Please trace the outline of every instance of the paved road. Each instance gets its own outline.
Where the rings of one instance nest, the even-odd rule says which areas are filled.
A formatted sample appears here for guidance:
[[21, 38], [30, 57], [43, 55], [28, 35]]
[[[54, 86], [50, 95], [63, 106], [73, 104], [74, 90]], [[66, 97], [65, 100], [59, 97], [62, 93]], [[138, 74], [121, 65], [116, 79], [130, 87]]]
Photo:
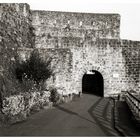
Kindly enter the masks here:
[[118, 136], [118, 133], [113, 129], [112, 124], [112, 119], [111, 112], [112, 106], [109, 99], [107, 98], [103, 98], [88, 94], [82, 94], [84, 95], [80, 98], [75, 100], [69, 103], [60, 105], [51, 109], [46, 110], [44, 109], [37, 113], [30, 116], [27, 120], [27, 121], [21, 123], [15, 124], [7, 128], [3, 128], [0, 132], [1, 137], [2, 136]]

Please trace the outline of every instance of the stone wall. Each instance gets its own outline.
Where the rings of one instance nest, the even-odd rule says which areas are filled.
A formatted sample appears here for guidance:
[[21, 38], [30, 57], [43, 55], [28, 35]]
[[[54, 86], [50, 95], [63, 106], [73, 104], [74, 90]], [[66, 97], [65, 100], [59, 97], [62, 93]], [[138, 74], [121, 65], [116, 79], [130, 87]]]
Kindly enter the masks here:
[[74, 48], [73, 49], [73, 79], [74, 83], [73, 84], [73, 88], [75, 88], [75, 91], [81, 91], [82, 89], [82, 81], [83, 75], [87, 72], [91, 70], [95, 70], [99, 71], [102, 75], [104, 80], [104, 96], [109, 96], [109, 94], [120, 93], [122, 89], [125, 89], [125, 83], [121, 80], [123, 79], [125, 74], [124, 67], [123, 59], [122, 54], [122, 49], [120, 45], [120, 41], [118, 40], [111, 40], [101, 39], [96, 42], [85, 42], [83, 46], [84, 47]]
[[[1, 50], [7, 49], [11, 50], [10, 53], [11, 54], [15, 52], [15, 48], [19, 48], [20, 56], [26, 60], [29, 56], [32, 49], [28, 48], [39, 48], [40, 53], [43, 58], [47, 60], [48, 57], [52, 57], [52, 61], [51, 65], [54, 70], [54, 75], [46, 82], [46, 86], [50, 85], [50, 87], [53, 86], [57, 88], [61, 94], [66, 94], [77, 93], [81, 91], [82, 87], [82, 78], [84, 74], [88, 71], [92, 70], [96, 70], [100, 72], [103, 76], [104, 80], [104, 96], [115, 93], [119, 93], [123, 90], [127, 90], [134, 89], [138, 90], [139, 86], [139, 57], [140, 53], [139, 48], [139, 42], [123, 40], [120, 40], [119, 36], [120, 32], [120, 15], [116, 14], [102, 14], [80, 13], [61, 12], [41, 11], [30, 11], [29, 5], [25, 4], [1, 4], [0, 7], [0, 29], [0, 46]], [[1, 51], [1, 56], [7, 57], [8, 53], [4, 53], [4, 51]], [[4, 63], [2, 58], [0, 64]]]
[[51, 105], [49, 100], [50, 92], [48, 91], [37, 92], [33, 91], [35, 92], [25, 93], [21, 93], [20, 95], [16, 95], [8, 97], [5, 97], [3, 101], [3, 107], [2, 111], [4, 116], [0, 120], [5, 123], [7, 124], [11, 124], [25, 120], [26, 120], [27, 117], [32, 113], [46, 107], [50, 107], [50, 105]]
[[15, 59], [16, 53], [17, 48], [25, 47], [33, 47], [34, 39], [33, 33], [33, 29], [31, 25], [31, 19], [30, 8], [28, 4], [21, 4], [7, 3], [4, 3], [0, 4], [0, 65], [6, 69], [9, 65], [9, 63]]
[[[77, 47], [69, 46], [69, 50], [68, 48], [55, 49], [51, 48], [47, 49], [38, 49], [43, 59], [47, 60], [48, 58], [52, 58], [51, 66], [54, 70], [54, 74], [46, 83], [46, 88], [47, 90], [53, 87], [57, 89], [59, 93], [64, 99], [66, 95], [72, 95], [72, 93], [78, 94], [82, 89], [82, 81], [83, 75], [87, 72], [91, 70], [96, 70], [102, 74], [104, 81], [104, 96], [109, 96], [112, 94], [118, 94], [123, 91], [130, 90], [135, 90], [139, 91], [139, 65], [140, 47], [139, 49], [140, 42], [131, 41], [123, 40], [117, 40], [101, 39], [97, 41], [85, 42], [82, 47]], [[34, 108], [38, 109], [42, 107], [42, 109], [45, 104], [49, 104], [49, 96], [47, 96], [51, 93], [45, 92], [41, 93], [37, 92], [29, 93], [24, 93], [24, 95], [12, 96], [4, 99], [4, 107], [3, 111], [6, 117], [10, 119], [10, 123], [12, 123], [26, 119], [27, 115], [31, 113], [29, 112]], [[29, 58], [30, 54], [33, 49], [29, 49], [25, 48], [23, 49], [19, 48], [19, 54], [23, 60]]]
[[72, 38], [90, 39], [101, 38], [110, 38], [115, 39], [119, 38], [120, 30], [120, 15], [116, 14], [101, 14], [81, 13], [59, 12], [47, 11], [32, 11], [32, 22], [33, 26], [35, 29], [36, 39], [35, 43], [37, 48], [43, 47], [48, 48], [55, 46], [63, 46], [63, 42], [61, 42], [61, 38], [71, 37]]
[[122, 55], [124, 60], [125, 66], [124, 68], [125, 72], [125, 77], [126, 79], [125, 78], [127, 85], [127, 90], [135, 90], [133, 91], [139, 92], [140, 90], [140, 42], [136, 41], [127, 40], [123, 40], [121, 41], [122, 51]]
[[8, 124], [6, 125], [12, 124], [26, 120], [28, 116], [29, 116], [34, 113], [39, 111], [41, 109], [48, 109], [52, 108], [52, 106], [57, 104], [70, 102], [78, 97], [80, 97], [75, 94], [68, 94], [62, 95], [62, 93], [58, 93], [58, 98], [56, 102], [52, 102], [50, 99], [51, 95], [51, 92], [49, 91], [39, 91], [41, 92], [35, 91], [31, 91], [26, 93], [21, 93], [18, 95], [14, 95], [9, 97], [5, 97], [3, 100], [3, 105], [2, 114], [0, 111], [0, 126], [4, 124]]
[[[53, 83], [53, 87], [54, 89], [55, 87], [58, 91], [59, 92], [64, 95], [65, 94], [69, 94], [71, 93], [71, 89], [72, 73], [72, 54], [70, 49], [40, 49], [41, 56], [45, 57], [43, 58], [45, 59], [50, 57], [51, 59], [52, 57], [51, 66], [53, 71], [53, 75], [49, 80], [49, 82], [52, 81], [51, 83]], [[49, 86], [52, 86], [51, 84], [49, 84], [45, 83]]]
[[[46, 81], [46, 87], [49, 91], [50, 88], [56, 88], [60, 94], [65, 95], [65, 94], [69, 94], [73, 93], [71, 91], [72, 73], [72, 53], [70, 49], [66, 48], [56, 49], [50, 48], [48, 49], [38, 49], [41, 57], [46, 61], [50, 58], [51, 58], [51, 70], [53, 71], [53, 75]], [[34, 49], [30, 49], [24, 48], [18, 50], [19, 55], [22, 60], [25, 60], [29, 58], [30, 54], [33, 50]]]
[[139, 91], [140, 80], [139, 75], [140, 77], [140, 70], [139, 72], [140, 64], [140, 60], [139, 62], [140, 54], [140, 47], [139, 49], [140, 42], [135, 41], [121, 40], [120, 40], [99, 39], [98, 41], [90, 41], [84, 42], [83, 46], [76, 48], [78, 47], [73, 47], [71, 48], [73, 55], [73, 86], [73, 90], [78, 91], [77, 92], [82, 90], [82, 81], [83, 75], [87, 72], [91, 70], [96, 70], [102, 74], [104, 81], [104, 96], [108, 96], [112, 94], [118, 94], [122, 92], [123, 91], [130, 90]]
[[[55, 87], [59, 90], [60, 94], [70, 94], [75, 93], [77, 94], [82, 91], [82, 81], [83, 75], [87, 72], [91, 70], [95, 70], [99, 71], [102, 75], [104, 80], [104, 96], [108, 96], [112, 94], [117, 94], [127, 90], [139, 90], [139, 42], [122, 40], [108, 39], [100, 39], [95, 41], [86, 41], [82, 44], [79, 45], [79, 47], [74, 44], [74, 42], [71, 42], [65, 46], [61, 48], [57, 48], [39, 49], [42, 57], [46, 59], [51, 56], [52, 60], [52, 67], [54, 70], [54, 75], [45, 83], [51, 87]], [[28, 53], [28, 55], [30, 54], [28, 49], [24, 49], [24, 54]]]

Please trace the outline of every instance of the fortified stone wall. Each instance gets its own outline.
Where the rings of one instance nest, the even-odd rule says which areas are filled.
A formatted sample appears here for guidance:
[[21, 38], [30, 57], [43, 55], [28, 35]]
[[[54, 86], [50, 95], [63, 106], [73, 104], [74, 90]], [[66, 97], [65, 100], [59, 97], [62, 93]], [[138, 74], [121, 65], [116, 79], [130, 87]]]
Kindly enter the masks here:
[[[136, 41], [120, 40], [120, 15], [116, 14], [102, 14], [80, 13], [76, 13], [41, 11], [31, 11], [28, 4], [4, 4], [0, 4], [0, 71], [2, 66], [6, 70], [11, 62], [15, 60], [16, 52], [18, 52], [22, 60], [28, 59], [32, 51], [37, 47], [40, 53], [40, 54], [44, 60], [52, 59], [51, 64], [51, 69], [53, 70], [53, 74], [46, 82], [46, 89], [56, 88], [58, 92], [61, 96], [63, 101], [71, 101], [73, 93], [77, 94], [82, 91], [82, 81], [83, 75], [91, 70], [96, 70], [102, 74], [104, 81], [104, 96], [106, 96], [128, 90], [134, 90], [140, 93], [140, 42]], [[12, 123], [26, 119], [32, 110], [43, 108], [44, 105], [49, 107], [49, 99], [50, 91], [44, 91], [41, 93], [37, 92], [25, 93], [8, 97], [3, 100], [3, 111], [7, 119]]]
[[62, 47], [71, 48], [73, 55], [73, 81], [72, 85], [73, 89], [73, 92], [80, 91], [82, 90], [82, 81], [83, 75], [87, 72], [91, 70], [96, 70], [100, 72], [103, 76], [104, 80], [104, 96], [109, 96], [109, 94], [120, 93], [127, 90], [132, 90], [139, 91], [140, 79], [140, 69], [139, 71], [140, 65], [140, 42], [136, 41], [123, 40], [109, 39], [99, 39], [95, 41], [91, 41], [87, 40], [84, 43], [77, 46], [73, 42], [73, 46], [71, 43], [64, 46]]
[[125, 65], [124, 70], [125, 68], [125, 73], [127, 88], [129, 90], [133, 90], [139, 92], [140, 90], [140, 42], [136, 41], [134, 41], [122, 40], [121, 43], [122, 50], [122, 54], [124, 61]]
[[119, 40], [111, 40], [101, 39], [96, 42], [85, 42], [85, 44], [80, 48], [74, 48], [72, 52], [73, 52], [73, 77], [74, 81], [73, 86], [76, 92], [77, 91], [81, 91], [82, 89], [82, 81], [83, 75], [87, 72], [91, 70], [95, 70], [99, 71], [102, 75], [104, 79], [104, 96], [109, 96], [109, 94], [120, 93], [121, 91], [122, 90], [126, 88], [125, 81], [125, 72], [124, 68], [125, 66], [124, 61], [122, 55], [122, 50], [121, 45]]
[[11, 3], [13, 4], [7, 3], [2, 3], [4, 4], [0, 4], [0, 65], [1, 65], [5, 67], [4, 65], [9, 64], [7, 61], [9, 61], [14, 60], [15, 52], [16, 54], [16, 49], [19, 48], [23, 47], [25, 48], [34, 46], [33, 45], [33, 41], [34, 43], [33, 36], [33, 35], [31, 23], [31, 19], [30, 8], [28, 4], [17, 4]]
[[[86, 39], [94, 40], [96, 38], [110, 38], [115, 39], [119, 38], [120, 34], [120, 15], [116, 14], [101, 14], [81, 13], [60, 12], [46, 11], [32, 11], [32, 22], [33, 26], [35, 29], [36, 39], [36, 43], [35, 43], [37, 48], [43, 47], [48, 48], [55, 46], [63, 46], [63, 39], [68, 38], [66, 37], [71, 38], [74, 40], [81, 39], [85, 40]], [[63, 38], [62, 40], [60, 39]]]
[[[63, 95], [67, 94], [71, 94], [73, 92], [71, 92], [72, 74], [72, 54], [70, 50], [70, 49], [65, 48], [57, 49], [53, 49], [49, 48], [51, 49], [38, 49], [41, 57], [46, 61], [50, 58], [51, 58], [51, 69], [53, 73], [53, 74], [46, 82], [46, 89], [55, 88], [57, 89], [59, 94], [63, 94]], [[30, 55], [33, 50], [34, 49], [21, 48], [23, 49], [19, 49], [18, 52], [21, 59], [21, 60], [25, 60], [29, 58]]]
[[[0, 44], [1, 50], [5, 49], [9, 49], [12, 51], [9, 53], [15, 52], [15, 48], [20, 48], [19, 51], [23, 60], [28, 58], [32, 49], [26, 49], [31, 47], [38, 48], [42, 57], [47, 60], [48, 56], [52, 58], [52, 62], [51, 64], [54, 71], [54, 75], [47, 81], [46, 85], [54, 86], [58, 89], [61, 94], [66, 94], [77, 93], [82, 90], [82, 78], [84, 74], [88, 71], [92, 70], [96, 70], [100, 72], [103, 76], [104, 80], [104, 95], [107, 96], [110, 94], [119, 93], [123, 90], [127, 90], [134, 89], [138, 90], [140, 85], [139, 70], [139, 60], [140, 52], [139, 48], [140, 44], [139, 42], [123, 40], [119, 40], [120, 20], [120, 16], [117, 14], [101, 14], [79, 13], [54, 12], [46, 11], [30, 11], [29, 5], [25, 4], [0, 4], [0, 29]], [[1, 51], [1, 56], [9, 54]], [[1, 60], [1, 65], [3, 62]]]
[[46, 59], [50, 57], [52, 59], [51, 63], [51, 67], [53, 71], [53, 76], [47, 81], [46, 85], [50, 87], [47, 88], [53, 87], [51, 88], [55, 88], [57, 89], [59, 93], [65, 95], [65, 94], [69, 94], [73, 93], [71, 91], [71, 83], [73, 79], [72, 78], [72, 54], [70, 50], [71, 49], [40, 49], [40, 53], [43, 58], [44, 56], [44, 59]]
[[[119, 40], [111, 40], [101, 39], [95, 42], [91, 41], [84, 42], [84, 44], [79, 47], [74, 46], [76, 45], [70, 46], [65, 46], [65, 48], [57, 48], [39, 49], [42, 57], [46, 59], [50, 57], [52, 58], [52, 67], [54, 70], [54, 75], [47, 81], [46, 85], [53, 86], [60, 90], [61, 94], [68, 94], [81, 92], [82, 88], [82, 79], [84, 74], [88, 71], [92, 70], [96, 70], [100, 72], [103, 76], [104, 80], [104, 92], [106, 97], [110, 94], [116, 93], [120, 93], [122, 89], [126, 89], [125, 80], [125, 75], [124, 60], [123, 62], [121, 43]], [[25, 56], [29, 56], [30, 52], [30, 51], [26, 49], [22, 50], [21, 48], [22, 59], [27, 59], [28, 57], [24, 58]]]

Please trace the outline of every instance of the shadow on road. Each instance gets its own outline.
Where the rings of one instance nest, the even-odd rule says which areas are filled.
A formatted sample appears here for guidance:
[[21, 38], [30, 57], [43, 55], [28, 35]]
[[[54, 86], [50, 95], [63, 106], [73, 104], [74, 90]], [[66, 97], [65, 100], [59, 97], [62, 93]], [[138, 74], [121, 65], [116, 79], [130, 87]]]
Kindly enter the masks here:
[[72, 115], [76, 115], [76, 116], [89, 122], [94, 124], [96, 123], [80, 115], [79, 114], [69, 110], [65, 108], [58, 105], [57, 107], [56, 105], [56, 108], [67, 113], [71, 114]]
[[[102, 131], [108, 136], [112, 136], [116, 135], [116, 133], [112, 127], [111, 128], [112, 124], [111, 120], [113, 119], [109, 119], [108, 120], [107, 115], [110, 115], [108, 114], [112, 115], [110, 114], [112, 113], [108, 112], [107, 108], [108, 109], [110, 102], [109, 104], [109, 100], [106, 104], [104, 101], [106, 100], [104, 98], [100, 98], [89, 108], [88, 112], [90, 115], [96, 122]], [[104, 104], [104, 106], [101, 106], [101, 104]], [[109, 117], [111, 118], [111, 116]]]
[[117, 101], [116, 105], [117, 115], [117, 123], [116, 123], [119, 128], [121, 128], [121, 131], [125, 134], [123, 135], [130, 136], [140, 136], [140, 128], [139, 124], [135, 119], [129, 107], [126, 102], [121, 101]]
[[111, 111], [109, 112], [108, 108], [110, 107], [111, 109], [111, 106], [109, 100], [110, 99], [100, 98], [87, 110], [87, 111], [91, 117], [92, 117], [93, 121], [86, 118], [80, 115], [76, 112], [74, 112], [63, 107], [58, 105], [57, 107], [56, 105], [56, 108], [67, 113], [71, 115], [74, 115], [89, 122], [95, 124], [93, 125], [98, 125], [103, 132], [108, 136], [118, 136], [118, 134], [114, 129], [112, 126], [112, 120]]

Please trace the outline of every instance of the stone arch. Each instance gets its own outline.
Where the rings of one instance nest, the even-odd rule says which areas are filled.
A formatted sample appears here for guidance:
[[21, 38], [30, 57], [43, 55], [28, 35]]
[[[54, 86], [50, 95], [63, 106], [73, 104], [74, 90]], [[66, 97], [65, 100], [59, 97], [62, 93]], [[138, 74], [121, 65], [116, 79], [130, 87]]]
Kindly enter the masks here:
[[88, 72], [83, 75], [82, 82], [82, 93], [91, 94], [92, 94], [103, 97], [104, 95], [104, 81], [103, 77], [101, 73], [95, 70], [92, 70]]
[[79, 77], [79, 81], [78, 79], [79, 83], [79, 92], [83, 93], [82, 92], [82, 79], [85, 73], [89, 72], [87, 71], [93, 71], [91, 70], [95, 71], [99, 71], [97, 72], [101, 73], [102, 76], [104, 81], [104, 96], [106, 96], [108, 91], [107, 89], [108, 85], [108, 81], [107, 74], [105, 70], [102, 66], [90, 66], [86, 68], [85, 68], [80, 72]]

